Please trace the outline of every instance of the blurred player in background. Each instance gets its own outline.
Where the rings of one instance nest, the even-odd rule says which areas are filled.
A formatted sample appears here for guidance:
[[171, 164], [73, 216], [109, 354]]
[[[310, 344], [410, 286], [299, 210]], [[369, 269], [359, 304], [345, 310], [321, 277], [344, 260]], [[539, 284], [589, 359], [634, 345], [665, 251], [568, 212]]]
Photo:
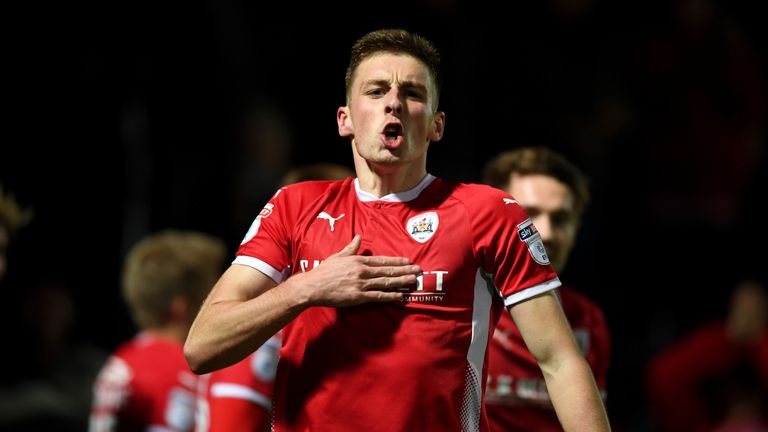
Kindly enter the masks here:
[[[546, 147], [528, 147], [502, 153], [487, 163], [484, 181], [490, 185], [508, 192], [528, 213], [541, 236], [553, 267], [559, 275], [564, 269], [574, 244], [583, 212], [589, 200], [586, 176], [561, 155]], [[489, 361], [489, 376], [485, 403], [492, 431], [562, 431], [561, 427], [550, 400], [542, 373], [510, 316], [502, 315], [490, 344]], [[610, 342], [608, 329], [602, 312], [596, 304], [569, 286], [564, 285], [556, 290], [579, 347], [590, 365], [603, 398], [606, 393], [606, 380], [610, 355]]]
[[124, 297], [141, 332], [131, 340], [121, 345], [104, 366], [94, 386], [94, 398], [90, 420], [89, 432], [112, 432], [149, 431], [188, 432], [194, 429], [195, 407], [198, 378], [190, 369], [183, 356], [183, 344], [196, 312], [223, 269], [227, 252], [222, 240], [203, 233], [188, 231], [164, 231], [145, 238], [133, 247], [125, 260], [122, 280]]

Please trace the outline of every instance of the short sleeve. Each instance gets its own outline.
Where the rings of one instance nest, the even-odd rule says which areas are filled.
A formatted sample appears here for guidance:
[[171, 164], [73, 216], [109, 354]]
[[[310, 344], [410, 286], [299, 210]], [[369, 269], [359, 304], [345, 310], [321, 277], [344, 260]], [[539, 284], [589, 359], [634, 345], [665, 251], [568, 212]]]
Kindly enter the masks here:
[[474, 194], [480, 202], [475, 202], [470, 208], [473, 224], [474, 248], [484, 271], [491, 276], [507, 307], [560, 286], [560, 281], [551, 266], [540, 235], [525, 211], [511, 196], [501, 191], [489, 187], [480, 190], [485, 193]]
[[291, 220], [290, 189], [285, 187], [278, 190], [255, 218], [240, 245], [233, 264], [247, 265], [260, 271], [278, 283], [282, 282], [288, 275], [290, 263], [290, 232], [288, 228], [294, 225]]

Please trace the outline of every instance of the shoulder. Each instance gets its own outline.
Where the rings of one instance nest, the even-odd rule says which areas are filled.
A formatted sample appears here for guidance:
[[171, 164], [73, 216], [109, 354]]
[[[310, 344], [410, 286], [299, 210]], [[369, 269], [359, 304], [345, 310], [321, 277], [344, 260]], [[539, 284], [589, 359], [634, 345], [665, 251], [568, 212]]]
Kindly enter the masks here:
[[452, 190], [451, 196], [463, 204], [467, 209], [470, 218], [474, 219], [497, 218], [509, 218], [521, 222], [528, 218], [528, 214], [524, 210], [511, 195], [502, 190], [487, 185], [470, 183], [445, 182], [447, 186], [451, 184]]

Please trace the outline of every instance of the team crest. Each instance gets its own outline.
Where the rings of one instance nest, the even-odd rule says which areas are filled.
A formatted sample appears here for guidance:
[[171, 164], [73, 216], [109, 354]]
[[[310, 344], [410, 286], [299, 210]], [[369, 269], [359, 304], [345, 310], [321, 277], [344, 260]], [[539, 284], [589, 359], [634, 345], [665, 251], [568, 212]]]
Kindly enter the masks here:
[[439, 223], [439, 219], [436, 212], [427, 212], [411, 218], [407, 221], [406, 230], [413, 239], [421, 243], [424, 243], [430, 239], [437, 230]]
[[518, 225], [518, 235], [521, 241], [525, 242], [531, 255], [535, 262], [542, 265], [546, 265], [550, 263], [549, 259], [540, 236], [536, 228], [533, 224], [531, 219], [528, 219]]

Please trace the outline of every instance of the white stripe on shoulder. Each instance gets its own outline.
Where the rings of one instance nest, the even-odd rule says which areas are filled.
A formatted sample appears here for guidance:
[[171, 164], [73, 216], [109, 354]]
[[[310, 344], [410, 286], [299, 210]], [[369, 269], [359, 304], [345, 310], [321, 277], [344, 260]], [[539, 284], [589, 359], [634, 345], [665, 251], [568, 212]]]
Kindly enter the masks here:
[[263, 394], [256, 391], [249, 387], [237, 384], [227, 383], [214, 383], [211, 388], [211, 394], [213, 397], [226, 398], [232, 398], [250, 401], [267, 409], [271, 409], [271, 399]]
[[504, 304], [508, 307], [512, 305], [528, 299], [545, 292], [561, 286], [561, 282], [558, 277], [552, 279], [540, 284], [530, 287], [504, 298]]
[[287, 268], [285, 272], [281, 272], [274, 268], [270, 265], [263, 261], [253, 257], [245, 256], [241, 255], [236, 257], [232, 264], [237, 264], [251, 267], [261, 272], [272, 279], [279, 284], [287, 277]]

